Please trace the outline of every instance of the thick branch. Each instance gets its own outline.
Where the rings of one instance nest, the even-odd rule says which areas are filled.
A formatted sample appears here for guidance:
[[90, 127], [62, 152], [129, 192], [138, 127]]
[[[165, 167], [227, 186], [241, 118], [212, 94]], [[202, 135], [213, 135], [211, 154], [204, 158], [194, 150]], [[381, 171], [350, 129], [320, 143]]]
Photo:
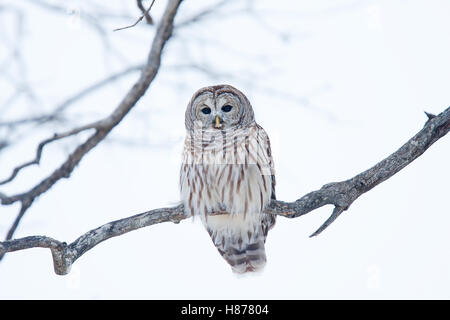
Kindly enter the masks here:
[[[265, 213], [281, 215], [290, 218], [298, 217], [325, 205], [332, 204], [334, 208], [332, 215], [312, 236], [317, 235], [326, 228], [361, 195], [392, 176], [425, 152], [433, 143], [448, 133], [450, 129], [450, 107], [437, 116], [430, 116], [423, 129], [419, 132], [399, 149], [388, 157], [369, 169], [348, 180], [324, 185], [321, 189], [311, 192], [294, 202], [288, 202], [273, 200], [269, 206], [265, 209]], [[51, 238], [42, 236], [27, 237], [19, 239], [0, 242], [0, 255], [14, 251], [37, 247], [50, 248], [53, 256], [55, 272], [60, 275], [67, 274], [70, 270], [71, 264], [86, 252], [103, 241], [140, 228], [163, 222], [172, 222], [177, 223], [186, 218], [183, 205], [175, 206], [177, 207], [157, 209], [109, 223], [86, 233], [69, 245]]]
[[59, 275], [64, 275], [70, 272], [71, 265], [81, 256], [86, 252], [103, 241], [146, 226], [169, 221], [177, 223], [185, 218], [183, 205], [172, 208], [165, 208], [153, 210], [127, 218], [111, 222], [88, 232], [77, 239], [72, 243], [68, 245], [67, 244], [45, 236], [32, 236], [10, 241], [0, 242], [0, 255], [9, 252], [37, 247], [44, 248], [50, 248], [53, 256], [55, 273]]
[[360, 196], [394, 175], [425, 152], [432, 144], [442, 137], [447, 134], [450, 129], [450, 108], [448, 108], [438, 116], [430, 117], [421, 131], [420, 131], [399, 149], [388, 157], [381, 161], [371, 168], [345, 181], [326, 184], [319, 190], [310, 193], [292, 203], [279, 202], [269, 208], [268, 213], [279, 214], [291, 218], [300, 216], [325, 205], [330, 204], [335, 206], [332, 216], [315, 232], [310, 236], [316, 236], [321, 232], [330, 224]]

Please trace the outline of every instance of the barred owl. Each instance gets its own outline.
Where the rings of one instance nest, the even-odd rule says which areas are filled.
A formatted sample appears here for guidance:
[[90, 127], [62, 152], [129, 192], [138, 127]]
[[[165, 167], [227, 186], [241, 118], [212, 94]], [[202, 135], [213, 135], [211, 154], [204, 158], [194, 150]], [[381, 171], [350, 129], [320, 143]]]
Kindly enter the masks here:
[[195, 93], [188, 104], [185, 116], [186, 136], [180, 173], [180, 183], [181, 199], [184, 204], [186, 214], [200, 217], [219, 252], [231, 266], [234, 272], [242, 273], [261, 269], [266, 264], [265, 243], [268, 231], [275, 223], [275, 216], [263, 213], [265, 208], [275, 196], [275, 181], [274, 170], [269, 139], [264, 129], [255, 122], [253, 109], [249, 101], [243, 93], [230, 85], [218, 85], [202, 88]]

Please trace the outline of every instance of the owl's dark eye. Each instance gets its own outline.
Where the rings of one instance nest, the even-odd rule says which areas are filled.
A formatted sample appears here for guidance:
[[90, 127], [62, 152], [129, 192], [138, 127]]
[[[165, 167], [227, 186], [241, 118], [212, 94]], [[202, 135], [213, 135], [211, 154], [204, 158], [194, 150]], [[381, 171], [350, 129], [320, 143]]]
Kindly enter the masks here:
[[229, 112], [231, 111], [233, 107], [230, 105], [226, 105], [221, 108], [223, 112]]
[[208, 107], [204, 107], [206, 108], [201, 109], [202, 113], [205, 114], [210, 114], [211, 113], [211, 109]]

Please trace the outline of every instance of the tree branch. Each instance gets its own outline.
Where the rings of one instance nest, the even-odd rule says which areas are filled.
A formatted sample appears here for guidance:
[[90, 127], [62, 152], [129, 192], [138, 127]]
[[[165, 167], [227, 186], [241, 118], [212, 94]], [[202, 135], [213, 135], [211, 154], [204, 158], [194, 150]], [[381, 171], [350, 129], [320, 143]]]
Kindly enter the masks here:
[[[119, 124], [122, 120], [136, 104], [139, 99], [143, 96], [159, 70], [163, 48], [172, 34], [174, 17], [182, 0], [170, 0], [162, 17], [157, 29], [146, 64], [142, 70], [139, 79], [128, 92], [118, 106], [108, 117], [87, 126], [96, 130], [87, 140], [76, 148], [69, 156], [65, 162], [50, 175], [28, 191], [20, 194], [8, 196], [0, 192], [0, 200], [3, 205], [9, 205], [16, 202], [22, 202], [21, 210], [13, 226], [8, 233], [7, 240], [11, 239], [15, 229], [24, 214], [34, 200], [53, 186], [58, 181], [63, 178], [68, 178], [84, 156], [101, 142], [117, 124]], [[40, 156], [38, 147], [36, 160], [39, 161]], [[85, 131], [84, 126], [68, 132], [79, 131], [82, 127]], [[0, 259], [3, 257], [0, 252]], [[25, 167], [30, 164], [24, 164]], [[19, 168], [16, 173], [21, 170]]]
[[150, 11], [154, 4], [155, 0], [152, 0], [152, 1], [148, 9], [146, 10], [145, 11], [140, 0], [137, 0], [137, 2], [139, 9], [143, 12], [141, 16], [138, 18], [136, 22], [131, 25], [115, 29], [112, 31], [118, 31], [134, 27], [135, 26], [145, 17], [148, 24], [153, 24], [153, 21], [149, 14]]
[[325, 205], [330, 204], [335, 206], [332, 214], [328, 220], [315, 232], [310, 236], [315, 236], [319, 234], [324, 230], [344, 211], [360, 196], [373, 188], [380, 183], [390, 178], [421, 155], [435, 142], [442, 137], [447, 134], [450, 129], [450, 108], [448, 108], [437, 116], [429, 118], [421, 131], [420, 131], [395, 152], [369, 169], [345, 181], [326, 184], [320, 190], [314, 191], [291, 203], [287, 203], [279, 201], [271, 205], [267, 211], [269, 213], [282, 215], [289, 218], [294, 218], [300, 216]]
[[34, 123], [41, 124], [55, 120], [61, 117], [60, 114], [64, 111], [70, 106], [76, 102], [82, 99], [101, 88], [122, 78], [123, 77], [135, 72], [142, 70], [144, 67], [145, 66], [142, 64], [131, 66], [119, 72], [109, 75], [105, 78], [92, 84], [66, 99], [61, 103], [55, 107], [53, 111], [49, 113], [31, 117], [7, 121], [0, 122], [0, 127], [14, 127], [25, 124]]
[[204, 9], [192, 16], [184, 20], [176, 25], [177, 30], [180, 28], [196, 23], [201, 20], [208, 16], [212, 15], [212, 14], [217, 12], [217, 10], [224, 6], [224, 5], [228, 3], [229, 5], [230, 1], [228, 0], [223, 0], [217, 3], [216, 3], [211, 6]]
[[55, 273], [59, 275], [64, 275], [70, 272], [71, 265], [81, 256], [86, 252], [103, 241], [146, 226], [169, 221], [177, 223], [186, 218], [184, 214], [184, 207], [181, 205], [173, 208], [165, 208], [153, 210], [127, 218], [111, 222], [88, 232], [77, 239], [72, 243], [68, 245], [67, 244], [45, 236], [32, 236], [10, 241], [0, 242], [0, 255], [9, 252], [37, 247], [44, 248], [50, 248], [53, 256]]
[[[81, 126], [68, 131], [63, 133], [57, 134], [55, 133], [52, 137], [40, 142], [36, 151], [36, 155], [34, 159], [25, 163], [14, 168], [10, 176], [4, 180], [0, 181], [0, 185], [8, 183], [14, 179], [21, 170], [27, 167], [35, 164], [39, 164], [44, 146], [52, 142], [68, 137], [72, 136], [84, 131], [91, 129], [97, 129], [99, 126], [99, 122], [95, 122], [90, 124]], [[2, 204], [9, 204], [7, 201], [3, 202], [2, 200]], [[13, 199], [9, 200], [15, 202]]]
[[[335, 205], [332, 214], [318, 230], [310, 236], [316, 236], [324, 230], [360, 196], [370, 190], [377, 185], [391, 177], [426, 151], [436, 141], [447, 134], [450, 129], [450, 107], [443, 112], [429, 119], [421, 130], [394, 153], [371, 168], [345, 181], [326, 184], [321, 189], [309, 193], [294, 202], [288, 202], [273, 200], [269, 206], [265, 209], [265, 213], [281, 215], [288, 218], [299, 217], [325, 205]], [[184, 215], [184, 205], [179, 205], [175, 207], [156, 209], [140, 214], [108, 223], [81, 236], [69, 245], [45, 236], [32, 236], [19, 239], [0, 242], [0, 255], [14, 251], [38, 247], [50, 249], [53, 257], [55, 274], [64, 275], [70, 272], [71, 265], [86, 252], [107, 239], [144, 227], [163, 222], [171, 222], [178, 223], [189, 216]]]
[[[92, 92], [128, 74], [142, 69], [145, 65], [136, 65], [128, 68], [118, 73], [113, 74], [102, 80], [84, 89], [66, 100], [61, 104], [50, 114], [7, 122], [0, 122], [0, 126], [12, 126], [30, 122], [44, 123], [58, 118], [60, 113], [71, 104], [82, 98]], [[98, 129], [101, 122], [95, 122], [90, 124], [81, 126], [79, 127], [63, 133], [55, 134], [51, 137], [39, 143], [36, 151], [36, 155], [34, 159], [16, 167], [13, 170], [9, 177], [3, 180], [0, 180], [0, 185], [6, 184], [12, 181], [22, 169], [32, 165], [39, 164], [44, 146], [55, 141], [74, 135], [89, 129]]]
[[150, 7], [146, 10], [143, 5], [142, 2], [142, 0], [137, 0], [137, 6], [141, 12], [145, 17], [147, 24], [153, 25], [153, 20], [150, 15], [149, 12], [153, 3], [153, 1]]

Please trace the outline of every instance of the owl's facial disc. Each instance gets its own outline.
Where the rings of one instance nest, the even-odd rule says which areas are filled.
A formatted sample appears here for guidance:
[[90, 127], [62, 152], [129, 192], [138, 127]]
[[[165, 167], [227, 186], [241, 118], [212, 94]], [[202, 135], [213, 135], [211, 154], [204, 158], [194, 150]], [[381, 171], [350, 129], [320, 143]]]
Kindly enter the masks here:
[[238, 98], [232, 94], [227, 92], [220, 94], [216, 97], [210, 92], [206, 92], [195, 99], [194, 106], [195, 114], [197, 121], [200, 121], [203, 128], [209, 128], [219, 130], [223, 130], [232, 128], [238, 124], [240, 119], [240, 102]]

